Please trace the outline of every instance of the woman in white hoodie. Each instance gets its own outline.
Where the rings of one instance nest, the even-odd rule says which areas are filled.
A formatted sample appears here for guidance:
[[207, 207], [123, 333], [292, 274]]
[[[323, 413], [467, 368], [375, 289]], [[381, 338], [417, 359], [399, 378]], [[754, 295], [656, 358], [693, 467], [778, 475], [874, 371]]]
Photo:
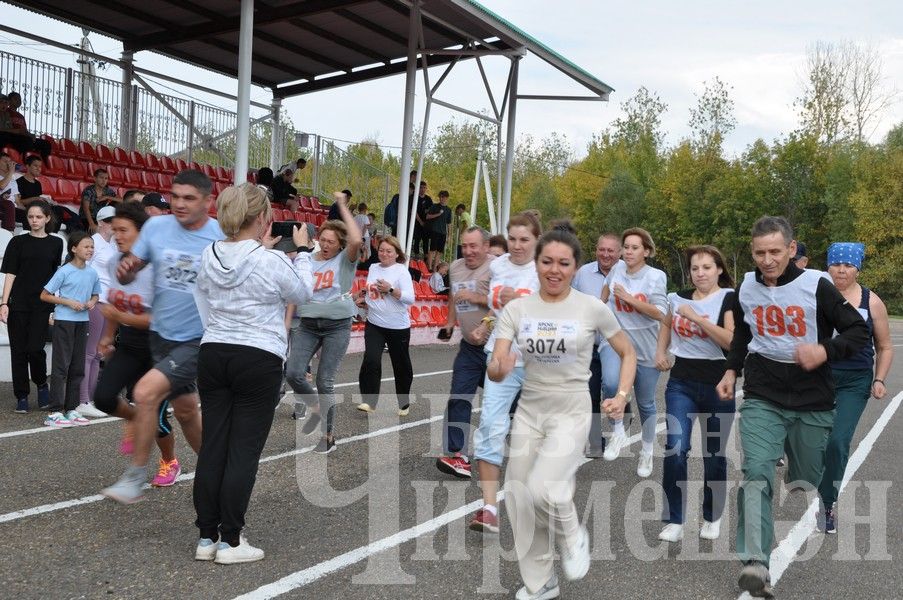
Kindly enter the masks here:
[[262, 560], [265, 552], [248, 544], [241, 533], [261, 454], [269, 432], [278, 400], [287, 348], [287, 333], [283, 322], [287, 303], [302, 304], [311, 299], [312, 283], [307, 228], [295, 228], [293, 238], [299, 252], [293, 262], [283, 253], [269, 249], [279, 240], [270, 236], [271, 208], [264, 192], [250, 182], [224, 190], [217, 199], [218, 220], [226, 239], [205, 248], [197, 281], [197, 301], [206, 326], [198, 358], [198, 386], [202, 404], [203, 433], [194, 486], [194, 500], [200, 537], [194, 558], [228, 564]]

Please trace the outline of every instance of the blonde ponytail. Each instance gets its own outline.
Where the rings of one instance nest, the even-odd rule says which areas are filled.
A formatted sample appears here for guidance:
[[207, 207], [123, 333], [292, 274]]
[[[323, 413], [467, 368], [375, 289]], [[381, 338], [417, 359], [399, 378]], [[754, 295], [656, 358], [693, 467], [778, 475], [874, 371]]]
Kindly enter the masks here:
[[265, 213], [266, 221], [270, 219], [271, 208], [265, 192], [261, 188], [249, 182], [236, 186], [230, 186], [224, 189], [217, 197], [217, 219], [224, 234], [228, 237], [234, 237], [262, 213]]

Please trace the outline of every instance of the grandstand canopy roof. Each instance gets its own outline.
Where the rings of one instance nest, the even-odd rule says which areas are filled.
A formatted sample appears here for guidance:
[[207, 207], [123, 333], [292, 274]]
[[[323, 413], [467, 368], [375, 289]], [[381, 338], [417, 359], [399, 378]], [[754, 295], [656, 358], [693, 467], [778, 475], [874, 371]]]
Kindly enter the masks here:
[[[252, 82], [273, 89], [274, 96], [285, 97], [351, 84], [405, 72], [410, 0], [255, 0]], [[156, 52], [230, 76], [237, 77], [241, 2], [235, 0], [87, 0], [7, 0], [14, 4], [122, 41], [126, 50]], [[559, 70], [599, 97], [607, 98], [612, 88], [504, 19], [472, 0], [421, 0], [424, 46], [429, 49], [454, 49], [469, 44], [488, 51], [524, 48]], [[430, 65], [444, 64], [463, 57], [451, 53], [432, 56]]]

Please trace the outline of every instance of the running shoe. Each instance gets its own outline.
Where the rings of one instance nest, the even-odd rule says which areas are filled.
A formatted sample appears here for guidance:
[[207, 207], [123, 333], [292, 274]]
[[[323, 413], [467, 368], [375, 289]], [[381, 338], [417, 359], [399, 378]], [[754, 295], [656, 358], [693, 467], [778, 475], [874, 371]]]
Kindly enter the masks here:
[[609, 461], [613, 461], [617, 459], [623, 447], [627, 446], [627, 438], [626, 434], [613, 434], [608, 441], [603, 456], [604, 460]]
[[540, 590], [535, 593], [528, 592], [526, 586], [521, 587], [516, 594], [515, 600], [552, 600], [559, 597], [560, 593], [557, 576], [553, 574], [551, 578]]
[[664, 526], [657, 539], [671, 543], [675, 543], [679, 541], [683, 538], [683, 525], [678, 523], [669, 523]]
[[560, 549], [561, 563], [562, 569], [566, 578], [572, 581], [581, 579], [587, 574], [590, 564], [589, 536], [585, 527], [580, 526], [576, 539], [572, 545], [563, 544]]
[[27, 414], [29, 411], [29, 406], [28, 399], [29, 398], [26, 397], [17, 399], [17, 403], [15, 413], [22, 414]]
[[96, 408], [93, 402], [90, 402], [79, 405], [78, 411], [82, 416], [90, 418], [102, 418], [110, 416]]
[[313, 450], [314, 453], [321, 454], [327, 454], [331, 452], [335, 449], [336, 443], [334, 438], [329, 438], [324, 436]]
[[46, 384], [37, 388], [37, 396], [38, 408], [41, 410], [50, 410], [50, 401], [49, 386]]
[[157, 473], [150, 484], [155, 487], [168, 487], [174, 485], [181, 472], [181, 468], [177, 458], [170, 461], [164, 461], [161, 457], [159, 464], [159, 468]]
[[720, 536], [720, 527], [721, 519], [717, 519], [713, 521], [704, 521], [699, 533], [699, 537], [703, 539], [714, 540]]
[[375, 409], [371, 407], [368, 403], [361, 403], [357, 405], [357, 409], [364, 412], [369, 413], [375, 413]]
[[653, 466], [653, 454], [641, 451], [639, 455], [639, 460], [637, 470], [637, 475], [642, 478], [647, 478], [652, 474]]
[[217, 543], [208, 538], [201, 538], [198, 542], [195, 554], [195, 560], [206, 561], [211, 561], [215, 559], [217, 552]]
[[263, 550], [252, 546], [248, 543], [244, 536], [241, 536], [239, 545], [234, 547], [223, 541], [218, 542], [214, 562], [218, 564], [234, 564], [252, 562], [262, 560], [265, 555]]
[[101, 490], [100, 494], [123, 504], [132, 504], [144, 499], [143, 488], [146, 478], [146, 467], [129, 466], [117, 482], [105, 489]]
[[399, 416], [406, 416], [409, 414], [410, 406], [409, 404], [403, 407], [399, 408], [398, 413]]
[[302, 427], [302, 433], [306, 435], [311, 433], [315, 431], [318, 427], [320, 423], [321, 418], [318, 412], [313, 412], [313, 410]]
[[480, 508], [477, 512], [469, 524], [469, 529], [486, 533], [499, 533], [499, 523], [498, 516], [484, 508]]
[[436, 460], [436, 467], [442, 472], [456, 477], [468, 479], [472, 478], [471, 463], [467, 457], [459, 453], [456, 453], [451, 456], [447, 456], [441, 457]]
[[134, 446], [133, 427], [131, 421], [124, 421], [123, 434], [119, 447], [119, 453], [125, 456], [128, 456], [132, 454], [134, 450]]
[[823, 515], [824, 529], [824, 533], [829, 534], [836, 534], [837, 531], [836, 526], [836, 515], [835, 510], [833, 504], [831, 507], [827, 507], [824, 511]]
[[73, 423], [66, 418], [61, 412], [53, 412], [46, 417], [44, 421], [45, 426], [60, 428], [68, 428], [73, 426]]
[[762, 562], [749, 562], [742, 568], [738, 582], [740, 589], [748, 592], [752, 597], [763, 598], [774, 598], [773, 591], [771, 586], [769, 570]]
[[90, 423], [88, 419], [83, 416], [76, 410], [70, 410], [65, 413], [65, 418], [70, 421], [73, 425], [80, 426], [86, 425]]

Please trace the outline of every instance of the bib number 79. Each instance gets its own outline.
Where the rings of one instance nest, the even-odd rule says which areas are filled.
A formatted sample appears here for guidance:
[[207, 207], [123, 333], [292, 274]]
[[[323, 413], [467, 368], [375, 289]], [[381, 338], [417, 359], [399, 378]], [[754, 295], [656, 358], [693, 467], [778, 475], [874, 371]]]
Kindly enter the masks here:
[[805, 312], [802, 307], [794, 305], [782, 307], [776, 305], [756, 306], [752, 311], [755, 318], [757, 332], [761, 337], [766, 335], [776, 337], [787, 335], [794, 337], [805, 337], [807, 330], [805, 318]]

